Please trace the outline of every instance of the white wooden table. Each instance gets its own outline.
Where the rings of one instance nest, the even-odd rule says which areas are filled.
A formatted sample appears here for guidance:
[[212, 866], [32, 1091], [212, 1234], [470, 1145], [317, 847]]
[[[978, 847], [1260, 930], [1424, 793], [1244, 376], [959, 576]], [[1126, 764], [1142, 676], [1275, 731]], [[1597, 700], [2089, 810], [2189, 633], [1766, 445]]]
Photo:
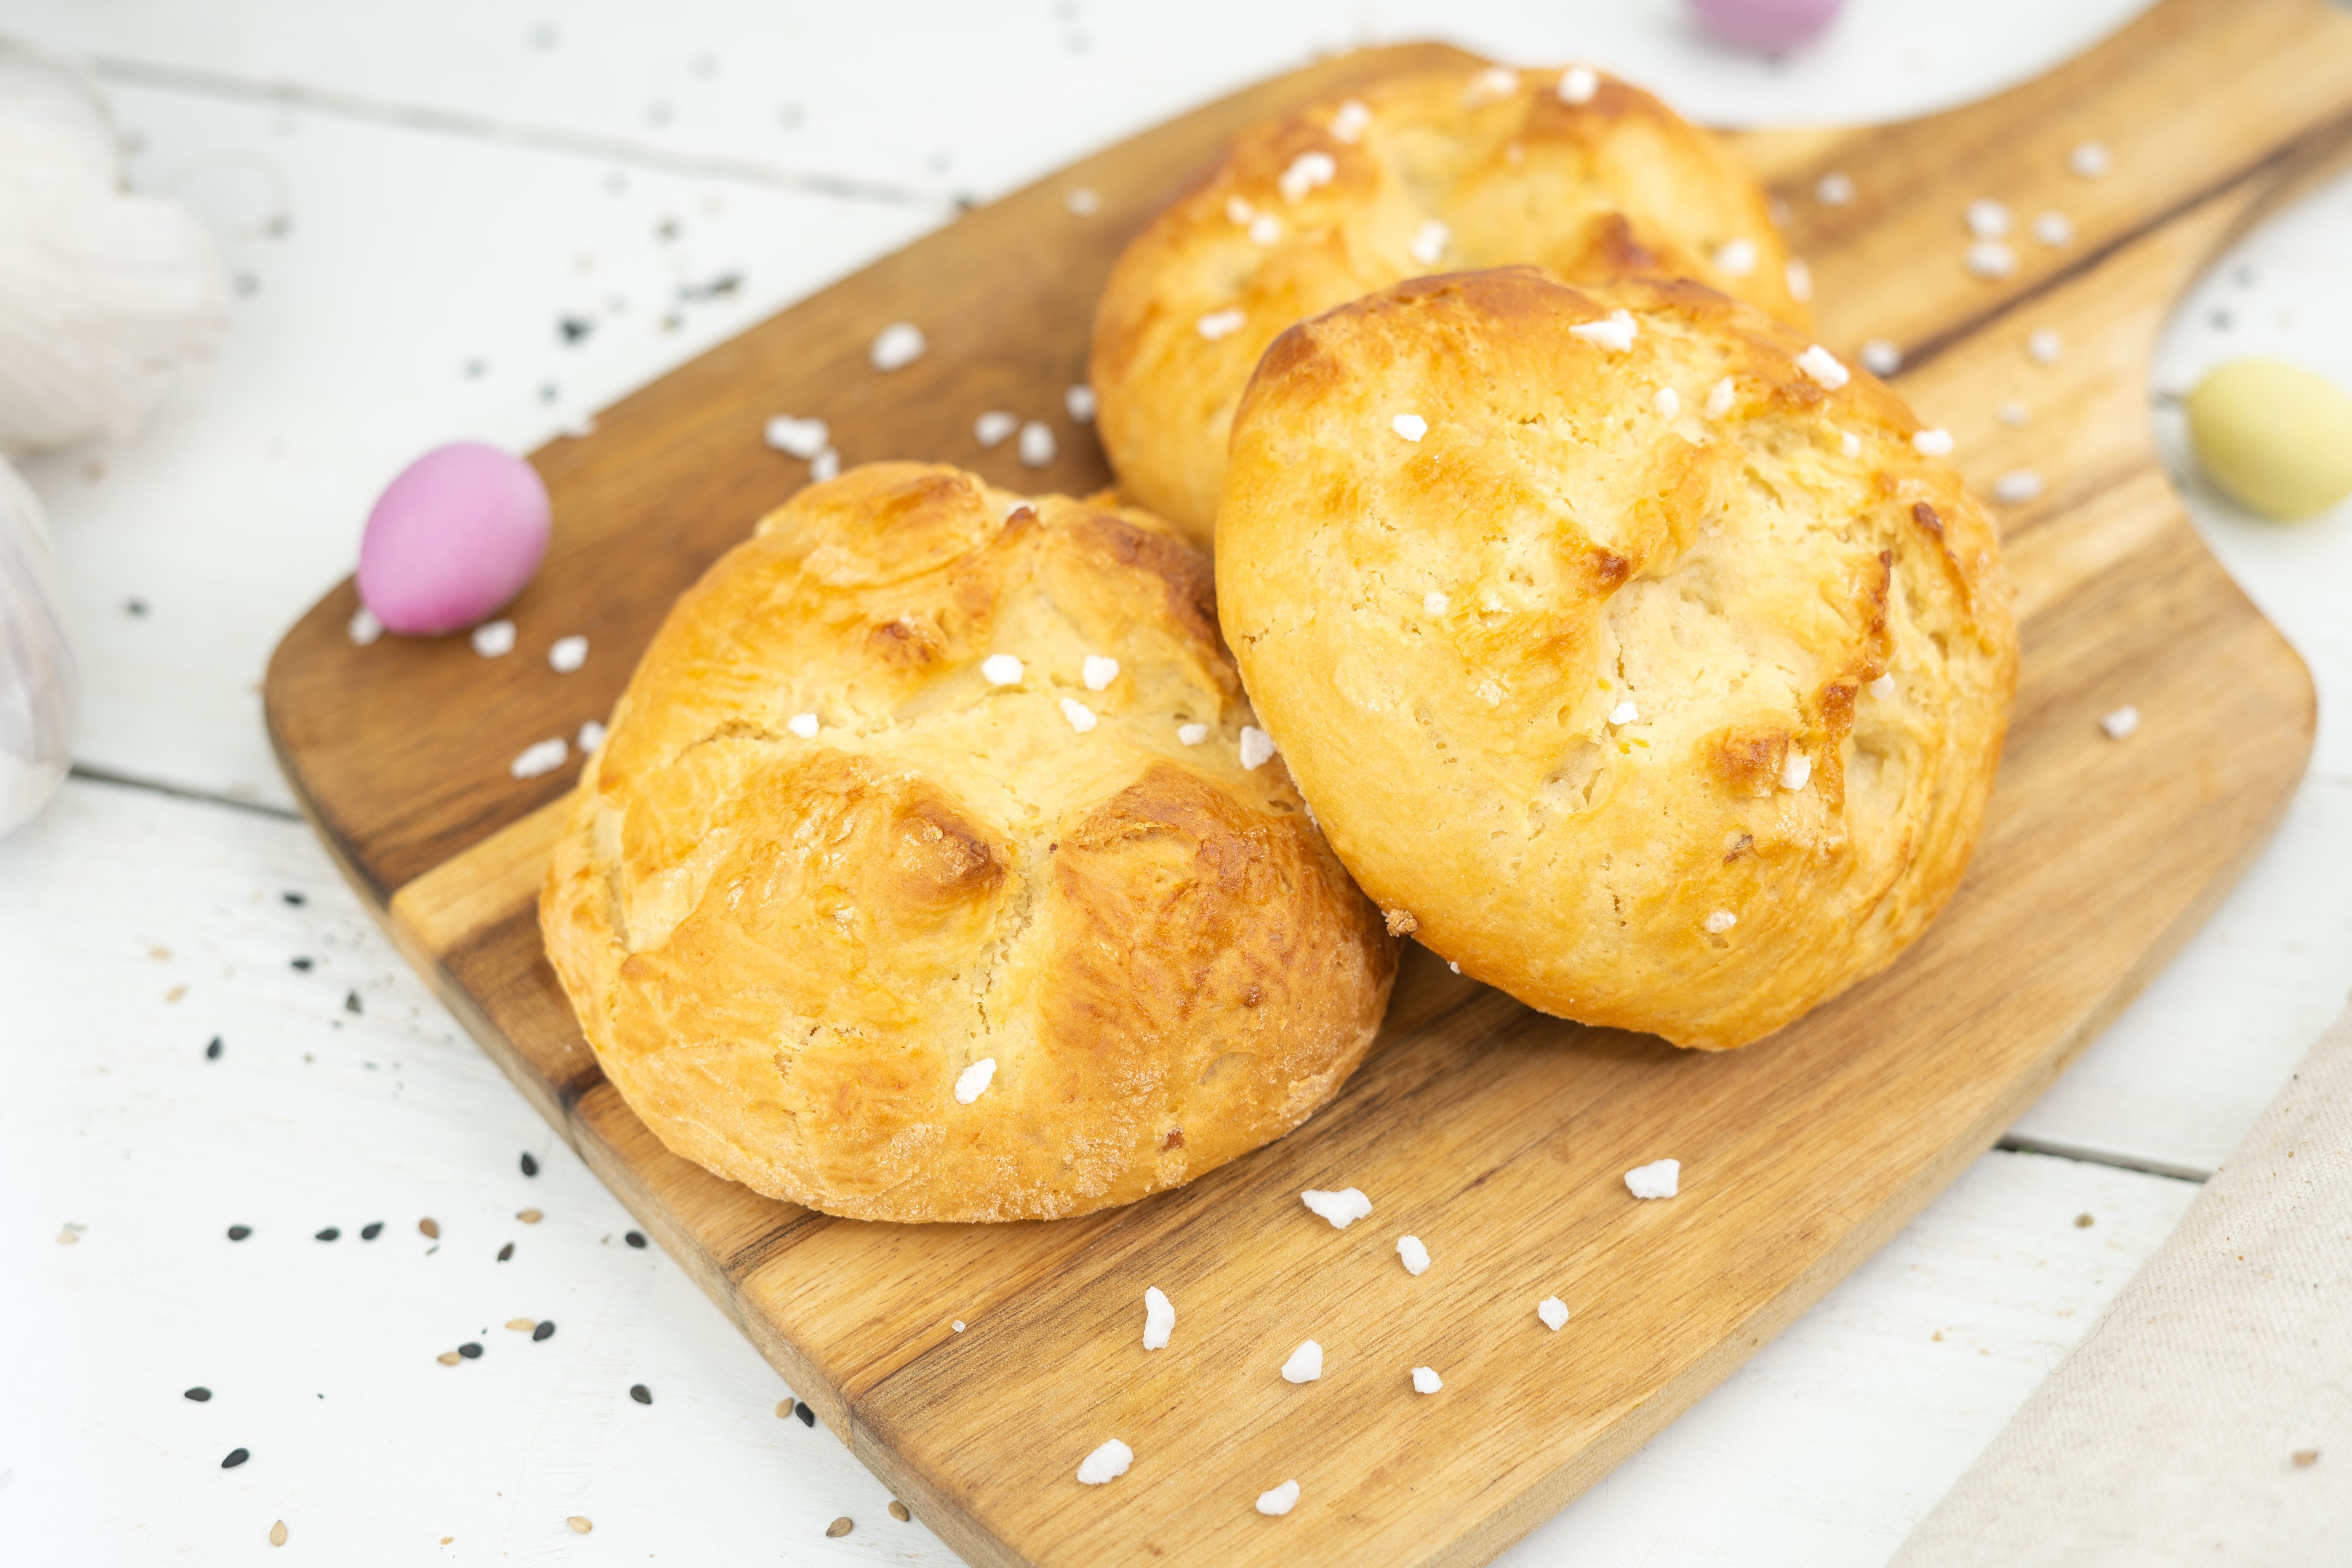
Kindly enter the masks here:
[[[45, 456], [27, 469], [51, 514], [90, 690], [79, 772], [44, 820], [0, 844], [0, 1562], [236, 1562], [264, 1553], [274, 1520], [310, 1561], [954, 1562], [825, 1432], [775, 1414], [788, 1391], [546, 1129], [375, 932], [290, 808], [258, 722], [263, 659], [292, 616], [349, 570], [372, 496], [417, 450], [461, 435], [521, 447], [946, 217], [1174, 111], [1322, 50], [1400, 37], [1444, 35], [1508, 58], [1595, 58], [1716, 120], [1892, 118], [1965, 99], [2035, 73], [2138, 10], [2137, 0], [1857, 0], [1830, 45], [1778, 67], [1695, 46], [1674, 5], [1454, 0], [878, 5], [420, 0], [397, 7], [300, 0], [9, 0], [0, 27], [97, 58], [136, 147], [136, 182], [180, 193], [220, 227], [241, 287], [230, 343], [131, 447]], [[2291, 530], [2249, 521], [2190, 485], [2190, 505], [2212, 547], [2311, 663], [2324, 695], [2318, 759], [2277, 840], [2207, 929], [2018, 1128], [1888, 1247], [1639, 1456], [1513, 1551], [1512, 1564], [1879, 1563], [2161, 1239], [2352, 985], [2352, 507]], [[2352, 383], [2352, 185], [2327, 191], [2249, 243], [2183, 308], [2154, 374], [2164, 389], [2241, 352], [2281, 351]], [[729, 270], [745, 278], [732, 298], [681, 305], [677, 288]], [[555, 323], [569, 312], [597, 326], [567, 348]], [[453, 1369], [435, 1357], [467, 1341], [487, 1353]], [[503, 1323], [553, 1322], [543, 1343]]]

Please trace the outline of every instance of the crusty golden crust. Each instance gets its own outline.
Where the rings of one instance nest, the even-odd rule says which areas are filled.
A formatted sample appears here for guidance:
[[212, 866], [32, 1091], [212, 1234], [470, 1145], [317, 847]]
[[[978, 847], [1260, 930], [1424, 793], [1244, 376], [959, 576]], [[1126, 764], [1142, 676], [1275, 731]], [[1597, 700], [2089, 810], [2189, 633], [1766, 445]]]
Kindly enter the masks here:
[[[1475, 975], [1549, 1012], [1715, 1050], [1752, 1041], [1885, 966], [1921, 932], [1960, 881], [1995, 773], [2016, 673], [2015, 634], [1993, 525], [1948, 465], [1915, 451], [1916, 417], [1889, 390], [1858, 371], [1836, 392], [1800, 368], [1807, 340], [1696, 284], [1626, 283], [1580, 291], [1531, 268], [1408, 281], [1290, 329], [1265, 356], [1238, 414], [1216, 548], [1222, 622], [1253, 698], [1338, 854], [1399, 926]], [[1607, 318], [1627, 310], [1634, 337], [1618, 351]], [[1400, 413], [1428, 420], [1418, 442], [1394, 429]]]
[[[1713, 139], [1638, 88], [1596, 74], [1588, 102], [1562, 101], [1559, 71], [1486, 69], [1407, 75], [1254, 128], [1239, 138], [1217, 168], [1147, 226], [1121, 255], [1097, 307], [1091, 366], [1099, 434], [1126, 495], [1208, 544], [1234, 407], [1260, 354], [1289, 325], [1410, 277], [1517, 263], [1539, 265], [1573, 280], [1635, 274], [1703, 280], [1801, 327], [1808, 318], [1788, 286], [1788, 257], [1759, 183]], [[1318, 156], [1330, 160], [1328, 183], [1311, 184]]]
[[[635, 673], [578, 793], [541, 900], [547, 951], [606, 1074], [667, 1147], [763, 1193], [847, 1217], [902, 1221], [1021, 1219], [1084, 1213], [1181, 1183], [1288, 1131], [1336, 1092], [1375, 1034], [1394, 972], [1393, 944], [1309, 821], [1279, 761], [1245, 770], [1236, 743], [1252, 716], [1215, 626], [1206, 561], [1148, 515], [1053, 497], [1023, 503], [950, 467], [873, 465], [800, 493], [681, 597]], [[985, 1092], [959, 1103], [958, 1077], [984, 1057], [997, 1065]], [[1018, 685], [992, 685], [980, 668], [995, 653], [1024, 661]], [[1088, 654], [1119, 662], [1105, 690], [1084, 682]], [[1065, 698], [1099, 716], [1083, 734], [1062, 708]], [[1210, 731], [1188, 747], [1180, 724]]]

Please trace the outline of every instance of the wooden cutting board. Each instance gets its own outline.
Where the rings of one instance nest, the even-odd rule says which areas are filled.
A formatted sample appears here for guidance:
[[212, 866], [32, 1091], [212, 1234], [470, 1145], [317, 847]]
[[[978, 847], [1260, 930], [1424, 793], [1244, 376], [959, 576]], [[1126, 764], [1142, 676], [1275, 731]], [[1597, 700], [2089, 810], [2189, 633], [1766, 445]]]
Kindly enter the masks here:
[[[2352, 14], [2317, 0], [2168, 0], [2081, 59], [1997, 99], [1901, 127], [1743, 138], [1816, 278], [1822, 340], [1850, 359], [1874, 336], [1906, 350], [1900, 383], [1979, 486], [2029, 468], [2045, 480], [2039, 499], [2002, 509], [2025, 648], [2013, 728], [1980, 849], [1952, 907], [1899, 965], [1761, 1045], [1717, 1057], [1539, 1017], [1411, 948], [1383, 1040], [1339, 1099], [1289, 1138], [1178, 1190], [1122, 1210], [1045, 1225], [905, 1228], [841, 1221], [755, 1197], [666, 1153], [602, 1078], [541, 953], [533, 900], [571, 772], [518, 782], [508, 765], [526, 746], [604, 715], [671, 599], [808, 474], [761, 440], [771, 414], [822, 415], [845, 460], [944, 458], [1022, 489], [1091, 490], [1109, 476], [1062, 398], [1083, 373], [1091, 303], [1119, 244], [1247, 120], [1402, 68], [1469, 62], [1441, 45], [1407, 46], [1328, 60], [1178, 120], [960, 220], [666, 377], [537, 455], [558, 518], [546, 569], [514, 608], [519, 653], [486, 662], [461, 638], [352, 645], [348, 582], [310, 611], [277, 650], [265, 693], [273, 741], [319, 831], [408, 955], [523, 1091], [845, 1442], [953, 1546], [977, 1563], [1482, 1562], [1559, 1508], [1691, 1404], [1906, 1221], [2042, 1090], [2202, 918], [2282, 811], [2309, 755], [2315, 696], [2302, 664], [2199, 545], [2152, 451], [2145, 377], [2157, 330], [2187, 282], [2249, 218], [2352, 145]], [[2072, 219], [2070, 245], [2015, 236], [2015, 274], [1988, 282], [1964, 267], [1964, 204], [1981, 196]], [[1061, 454], [1040, 472], [976, 444], [973, 416], [995, 407], [1054, 424]], [[1372, 1196], [1372, 1218], [1342, 1234], [1305, 1211], [1299, 1190], [1352, 1185]], [[898, 319], [919, 324], [930, 351], [893, 375], [867, 368], [869, 340]], [[1621, 1173], [1667, 1155], [1685, 1163], [1678, 1199], [1634, 1203]], [[1132, 1473], [1102, 1489], [1075, 1483], [1077, 1461], [1112, 1436], [1132, 1445]], [[1154, 1354], [1139, 1345], [1147, 1284], [1176, 1301], [1175, 1343]], [[1276, 1369], [1309, 1336], [1328, 1352], [1323, 1380], [1295, 1387]], [[585, 670], [551, 674], [547, 644], [574, 632], [592, 639]], [[1296, 1477], [1302, 1499], [1286, 1519], [1257, 1516], [1255, 1495]], [[2095, 138], [2114, 154], [2104, 179], [2069, 172], [2069, 150]], [[1392, 1252], [1410, 1231], [1436, 1260], [1415, 1280]], [[2096, 721], [2128, 703], [2144, 724], [2118, 743]], [[1556, 1334], [1533, 1310], [1552, 1293], [1575, 1312]], [[2029, 332], [2063, 335], [2055, 364], [2028, 357]], [[1852, 178], [1849, 204], [1817, 200], [1821, 174]], [[1443, 1373], [1441, 1395], [1411, 1391], [1418, 1364]]]

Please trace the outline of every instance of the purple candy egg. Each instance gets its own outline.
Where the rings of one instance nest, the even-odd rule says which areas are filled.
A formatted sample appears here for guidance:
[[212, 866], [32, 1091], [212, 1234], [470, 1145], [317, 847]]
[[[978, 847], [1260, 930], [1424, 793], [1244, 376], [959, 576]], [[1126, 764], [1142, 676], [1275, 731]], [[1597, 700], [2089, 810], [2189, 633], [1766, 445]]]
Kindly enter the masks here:
[[530, 463], [482, 443], [463, 442], [435, 448], [412, 464], [389, 484], [369, 515], [361, 545], [357, 583], [362, 602], [390, 632], [433, 636], [481, 622], [520, 592], [540, 568], [551, 534], [551, 501], [543, 482]]
[[1739, 47], [1772, 51], [1790, 49], [1808, 42], [1826, 28], [1838, 14], [1842, 0], [1689, 0], [1701, 26], [1719, 39]]

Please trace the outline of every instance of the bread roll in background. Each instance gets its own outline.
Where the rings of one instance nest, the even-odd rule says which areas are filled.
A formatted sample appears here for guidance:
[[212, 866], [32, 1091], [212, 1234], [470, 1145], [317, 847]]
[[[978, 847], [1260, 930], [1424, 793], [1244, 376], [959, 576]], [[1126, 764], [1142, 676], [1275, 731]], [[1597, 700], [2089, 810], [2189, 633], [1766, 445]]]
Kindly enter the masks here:
[[1289, 325], [1410, 277], [1519, 263], [1541, 265], [1570, 279], [1604, 279], [1629, 273], [1701, 279], [1801, 327], [1808, 313], [1790, 289], [1788, 256], [1758, 181], [1714, 139], [1639, 89], [1593, 71], [1486, 68], [1407, 74], [1245, 131], [1202, 182], [1151, 221], [1121, 255], [1097, 308], [1090, 375], [1097, 398], [1097, 428], [1126, 497], [1168, 518], [1205, 546], [1218, 501], [1233, 413], [1261, 352]]
[[842, 1216], [901, 1221], [1040, 1219], [1128, 1202], [1208, 1170], [1293, 1128], [1337, 1092], [1376, 1033], [1395, 968], [1394, 945], [1308, 820], [1279, 759], [1244, 767], [1238, 741], [1254, 718], [1216, 629], [1206, 559], [1145, 513], [1056, 497], [1024, 500], [949, 467], [891, 463], [858, 469], [798, 494], [679, 600], [645, 656], [585, 771], [541, 898], [549, 955], [607, 1076], [668, 1148], [762, 1193]]
[[1405, 282], [1290, 329], [1265, 355], [1238, 413], [1216, 547], [1221, 618], [1251, 695], [1334, 849], [1391, 921], [1468, 972], [1549, 1013], [1716, 1050], [1752, 1042], [1887, 965], [1926, 928], [1962, 877], [1997, 767], [2016, 669], [2016, 641], [1994, 526], [1950, 466], [1915, 449], [1918, 421], [1893, 392], [1759, 312], [1695, 283], [1627, 283], [1586, 292], [1530, 268], [1515, 268]]

